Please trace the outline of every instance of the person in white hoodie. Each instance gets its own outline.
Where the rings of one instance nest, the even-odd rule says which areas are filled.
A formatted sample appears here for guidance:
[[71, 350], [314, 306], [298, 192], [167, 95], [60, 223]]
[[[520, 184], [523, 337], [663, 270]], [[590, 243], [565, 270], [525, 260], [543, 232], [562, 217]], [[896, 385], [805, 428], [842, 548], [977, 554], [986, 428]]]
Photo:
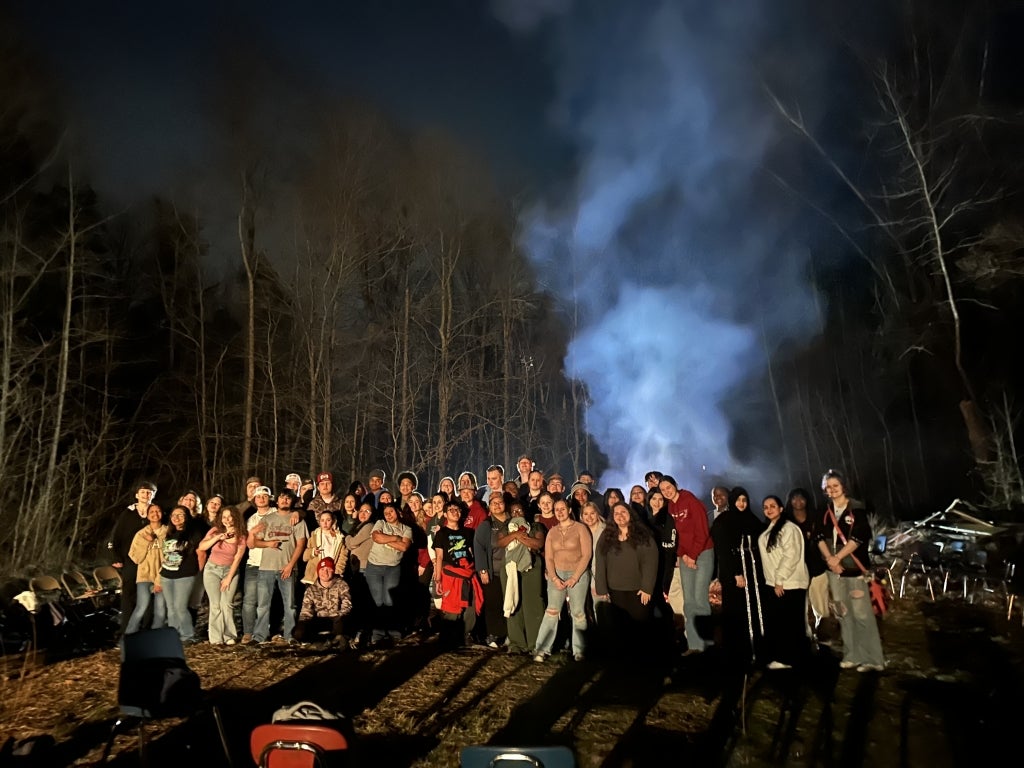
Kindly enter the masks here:
[[806, 630], [806, 594], [810, 579], [804, 556], [804, 537], [800, 529], [784, 512], [784, 503], [778, 496], [770, 495], [763, 500], [763, 512], [770, 525], [759, 536], [758, 541], [765, 584], [764, 596], [764, 619], [765, 623], [764, 650], [769, 669], [787, 669], [804, 661], [809, 651]]

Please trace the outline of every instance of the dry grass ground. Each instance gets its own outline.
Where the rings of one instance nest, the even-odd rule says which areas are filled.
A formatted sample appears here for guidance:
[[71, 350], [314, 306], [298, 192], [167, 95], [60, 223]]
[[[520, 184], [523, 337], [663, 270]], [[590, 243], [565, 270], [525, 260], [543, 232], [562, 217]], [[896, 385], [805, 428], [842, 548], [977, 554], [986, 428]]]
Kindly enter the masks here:
[[[545, 664], [481, 648], [448, 652], [435, 641], [407, 641], [389, 650], [338, 653], [308, 648], [221, 649], [202, 644], [187, 649], [189, 664], [200, 676], [206, 693], [222, 712], [235, 765], [248, 765], [247, 736], [254, 724], [268, 721], [275, 708], [309, 698], [349, 716], [356, 733], [352, 763], [378, 765], [457, 766], [460, 748], [472, 744], [566, 744], [574, 750], [580, 767], [679, 764], [736, 766], [785, 765], [956, 766], [971, 764], [1008, 746], [1018, 727], [1024, 652], [1019, 616], [1009, 623], [997, 604], [973, 607], [958, 601], [916, 602], [904, 599], [882, 625], [889, 666], [883, 675], [839, 671], [835, 656], [824, 649], [806, 673], [755, 673], [747, 688], [745, 734], [739, 720], [740, 687], [730, 689], [712, 654], [683, 658], [668, 680], [663, 670], [632, 662], [610, 667], [555, 656]], [[92, 765], [98, 760], [117, 711], [118, 651], [109, 650], [51, 664], [9, 656], [0, 688], [0, 740], [50, 733], [58, 743], [45, 765]], [[149, 726], [151, 765], [224, 765], [210, 716], [189, 723], [174, 719]], [[136, 764], [135, 738], [119, 737], [114, 748], [114, 764]]]

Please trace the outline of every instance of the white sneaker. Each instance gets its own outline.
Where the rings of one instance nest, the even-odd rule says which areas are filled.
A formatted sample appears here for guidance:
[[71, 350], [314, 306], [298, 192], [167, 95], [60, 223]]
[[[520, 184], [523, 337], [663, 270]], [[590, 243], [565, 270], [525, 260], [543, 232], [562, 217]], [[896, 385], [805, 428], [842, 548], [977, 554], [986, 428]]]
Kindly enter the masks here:
[[772, 661], [767, 665], [767, 669], [773, 670], [792, 669], [791, 665], [776, 661]]
[[229, 639], [225, 641], [225, 645], [230, 646], [236, 645], [236, 641], [233, 639]]
[[871, 664], [865, 664], [857, 667], [857, 671], [862, 673], [871, 671], [876, 672], [880, 672], [884, 669], [883, 665]]
[[851, 669], [856, 668], [859, 666], [856, 662], [850, 661], [841, 661], [839, 665], [841, 669]]
[[546, 655], [542, 653], [538, 653], [533, 657], [533, 661], [539, 663], [543, 663], [546, 659]]

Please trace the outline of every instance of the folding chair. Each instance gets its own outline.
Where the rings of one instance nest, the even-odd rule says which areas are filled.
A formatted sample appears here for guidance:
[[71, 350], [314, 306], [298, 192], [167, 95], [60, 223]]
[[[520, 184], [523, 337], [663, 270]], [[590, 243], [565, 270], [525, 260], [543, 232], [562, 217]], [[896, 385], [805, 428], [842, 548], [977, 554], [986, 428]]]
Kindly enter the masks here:
[[98, 606], [96, 598], [99, 590], [96, 588], [95, 584], [91, 584], [81, 572], [76, 570], [72, 570], [64, 573], [61, 578], [61, 582], [65, 589], [68, 597], [71, 601], [76, 602], [87, 600]]
[[342, 731], [327, 726], [292, 722], [259, 725], [251, 732], [250, 747], [252, 756], [259, 768], [324, 768], [340, 764], [349, 743]]
[[[121, 641], [121, 662], [118, 692], [119, 714], [104, 749], [100, 764], [106, 763], [117, 734], [135, 724], [138, 728], [140, 762], [145, 764], [145, 726], [148, 721], [172, 717], [186, 717], [191, 718], [206, 707], [198, 677], [186, 664], [183, 645], [175, 628], [166, 628], [146, 630], [124, 635]], [[230, 757], [218, 710], [212, 707], [227, 765]]]
[[576, 763], [573, 752], [566, 746], [507, 747], [484, 745], [465, 746], [460, 753], [460, 768], [575, 768]]
[[120, 613], [120, 595], [122, 588], [122, 580], [119, 571], [111, 565], [97, 567], [92, 571], [97, 590], [97, 601], [105, 608], [115, 609], [118, 614]]
[[113, 594], [119, 594], [122, 587], [122, 581], [121, 576], [118, 570], [111, 565], [96, 567], [93, 571], [93, 577], [95, 581], [97, 589], [102, 592]]
[[31, 578], [29, 584], [30, 590], [35, 596], [39, 603], [58, 603], [63, 593], [62, 587], [56, 578], [44, 575]]

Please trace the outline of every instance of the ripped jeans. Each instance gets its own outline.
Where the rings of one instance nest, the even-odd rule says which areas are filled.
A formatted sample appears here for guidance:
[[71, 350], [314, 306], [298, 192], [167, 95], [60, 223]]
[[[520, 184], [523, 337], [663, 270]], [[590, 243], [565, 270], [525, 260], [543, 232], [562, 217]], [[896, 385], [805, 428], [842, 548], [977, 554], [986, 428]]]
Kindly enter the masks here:
[[861, 665], [885, 665], [877, 622], [870, 600], [869, 585], [863, 576], [848, 577], [829, 572], [828, 579], [833, 598], [838, 610], [843, 646], [843, 661]]
[[[583, 573], [574, 587], [559, 590], [552, 581], [548, 580], [548, 593], [547, 606], [539, 628], [536, 645], [536, 653], [546, 655], [550, 654], [556, 637], [559, 618], [563, 604], [568, 599], [570, 616], [572, 621], [572, 646], [574, 655], [582, 655], [584, 651], [587, 623], [585, 611], [585, 605], [590, 583], [590, 572]], [[574, 574], [572, 570], [556, 570], [557, 577], [565, 582]]]

